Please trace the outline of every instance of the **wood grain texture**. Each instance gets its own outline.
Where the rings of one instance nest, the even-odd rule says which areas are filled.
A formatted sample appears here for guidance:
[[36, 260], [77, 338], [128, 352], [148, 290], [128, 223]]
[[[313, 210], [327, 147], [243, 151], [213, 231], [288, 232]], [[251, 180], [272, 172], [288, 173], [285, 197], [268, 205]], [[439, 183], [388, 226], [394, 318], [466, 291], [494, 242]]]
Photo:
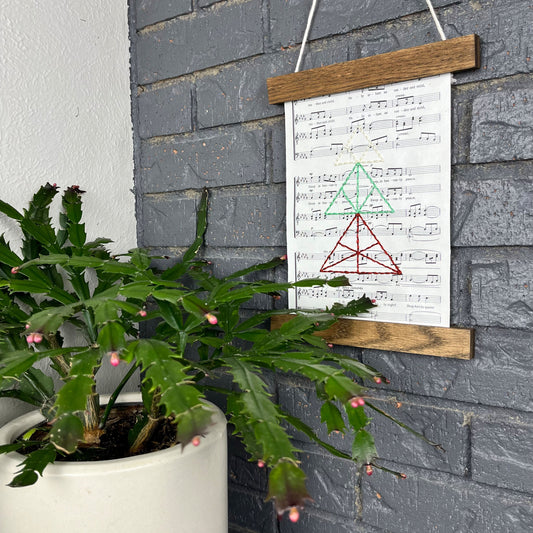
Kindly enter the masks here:
[[480, 44], [478, 35], [474, 34], [383, 54], [267, 79], [269, 103], [274, 104], [337, 93], [436, 75], [448, 72], [455, 72], [480, 67]]
[[[316, 334], [330, 343], [365, 348], [392, 351], [459, 359], [472, 359], [474, 355], [474, 330], [463, 328], [449, 328], [389, 323], [347, 319], [340, 319], [332, 328]], [[271, 329], [279, 329], [283, 323], [291, 319], [294, 315], [281, 315], [272, 317]]]

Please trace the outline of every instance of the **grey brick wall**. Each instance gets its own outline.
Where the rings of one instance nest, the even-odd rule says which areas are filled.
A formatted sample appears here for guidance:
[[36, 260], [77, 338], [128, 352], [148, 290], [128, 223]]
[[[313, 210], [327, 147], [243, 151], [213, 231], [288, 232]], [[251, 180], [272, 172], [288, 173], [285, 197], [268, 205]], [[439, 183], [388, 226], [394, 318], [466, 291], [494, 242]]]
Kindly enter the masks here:
[[[452, 324], [476, 328], [475, 360], [463, 361], [344, 347], [342, 352], [374, 366], [391, 378], [390, 386], [374, 386], [375, 405], [391, 408], [398, 417], [444, 447], [445, 452], [434, 449], [377, 416], [371, 424], [385, 437], [376, 441], [384, 466], [407, 473], [405, 481], [377, 471], [370, 478], [349, 462], [326, 455], [303, 435], [293, 433], [314, 499], [297, 524], [277, 520], [271, 503], [265, 503], [266, 473], [250, 463], [238, 442], [230, 441], [230, 516], [232, 533], [328, 533], [533, 532], [533, 200], [533, 92], [532, 88], [533, 6], [530, 0], [433, 0], [448, 38], [477, 32], [482, 41], [482, 68], [456, 75], [453, 88], [452, 221]], [[136, 150], [136, 181], [139, 243], [158, 253], [177, 255], [192, 241], [196, 204], [202, 186], [212, 188], [206, 253], [221, 273], [285, 252], [285, 182], [283, 107], [268, 105], [266, 78], [293, 71], [311, 0], [131, 0], [132, 63]], [[439, 40], [424, 0], [331, 0], [319, 2], [304, 69], [405, 48]], [[281, 405], [304, 418], [324, 438], [328, 438], [314, 410], [317, 399], [307, 383], [279, 376], [272, 387]], [[350, 444], [333, 434], [329, 440], [346, 451]], [[255, 303], [264, 309], [273, 303], [264, 297]]]

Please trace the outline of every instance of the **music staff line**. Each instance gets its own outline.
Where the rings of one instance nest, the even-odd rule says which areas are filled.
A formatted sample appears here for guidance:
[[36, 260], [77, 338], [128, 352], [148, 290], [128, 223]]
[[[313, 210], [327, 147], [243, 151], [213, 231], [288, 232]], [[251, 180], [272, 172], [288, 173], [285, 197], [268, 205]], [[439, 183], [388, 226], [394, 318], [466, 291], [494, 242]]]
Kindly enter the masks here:
[[[380, 167], [374, 167], [369, 169], [369, 173], [373, 178], [382, 177], [394, 177], [411, 176], [427, 174], [440, 173], [441, 169], [441, 165], [427, 165], [416, 167], [390, 167], [386, 168]], [[329, 183], [344, 182], [349, 171], [341, 173], [335, 173], [315, 175], [295, 176], [292, 178], [297, 186], [301, 184]]]
[[[380, 151], [393, 149], [406, 148], [429, 145], [440, 144], [441, 140], [440, 136], [433, 132], [421, 132], [417, 138], [398, 138], [394, 140], [389, 140], [388, 135], [375, 138], [370, 140], [373, 146]], [[294, 160], [310, 159], [315, 158], [336, 156], [344, 151], [348, 154], [363, 153], [368, 151], [369, 145], [365, 144], [346, 146], [342, 143], [332, 143], [328, 146], [323, 146], [311, 149], [310, 151], [294, 152]], [[345, 163], [351, 164], [352, 160]]]
[[[428, 193], [435, 193], [441, 191], [441, 185], [438, 183], [434, 183], [430, 184], [426, 184], [405, 186], [395, 186], [387, 187], [384, 191], [387, 198], [392, 197], [399, 197], [413, 195], [418, 195]], [[336, 190], [326, 190], [324, 191], [320, 191], [308, 193], [303, 193], [297, 192], [295, 196], [296, 201], [304, 200], [333, 199], [338, 191]], [[367, 194], [365, 187], [365, 190], [361, 189], [361, 194]]]
[[[377, 301], [386, 302], [418, 303], [425, 304], [439, 304], [442, 298], [438, 295], [422, 295], [418, 293], [408, 293], [410, 294], [392, 292], [385, 290], [376, 290], [371, 292], [367, 292], [366, 295], [370, 298]], [[338, 289], [325, 288], [329, 292], [334, 292], [339, 299], [349, 300], [354, 299], [360, 296], [360, 291], [353, 289], [349, 289], [336, 288]], [[300, 296], [309, 296], [314, 297], [314, 292], [317, 289], [309, 288], [298, 289]]]
[[[423, 206], [419, 203], [413, 204], [406, 209], [399, 209], [391, 213], [382, 212], [386, 206], [380, 205], [373, 205], [372, 209], [376, 211], [375, 213], [369, 212], [365, 212], [365, 219], [372, 220], [383, 218], [391, 219], [398, 218], [415, 218], [419, 217], [436, 218], [440, 217], [440, 208], [436, 206]], [[302, 222], [313, 221], [317, 222], [327, 220], [351, 220], [354, 216], [350, 211], [346, 214], [331, 214], [325, 215], [323, 211], [319, 209], [306, 213], [298, 213], [295, 218], [296, 225]]]
[[306, 113], [295, 113], [294, 120], [295, 124], [317, 120], [331, 119], [335, 117], [358, 114], [371, 110], [380, 110], [390, 108], [397, 108], [412, 105], [418, 105], [429, 102], [440, 101], [440, 93], [427, 93], [429, 94], [402, 96], [391, 99], [372, 100], [367, 104], [347, 106], [340, 108], [325, 110], [319, 110]]
[[[418, 263], [424, 263], [427, 265], [438, 264], [441, 260], [441, 255], [438, 251], [432, 250], [409, 250], [396, 253], [391, 253], [390, 256], [397, 264], [402, 264], [411, 262]], [[296, 252], [296, 258], [297, 262], [304, 261], [319, 261], [323, 262], [328, 252], [323, 253], [303, 252]], [[370, 259], [380, 259], [383, 253], [369, 251], [365, 253]]]
[[[418, 226], [408, 227], [402, 223], [393, 222], [386, 225], [379, 225], [372, 228], [372, 231], [375, 236], [405, 236], [411, 240], [431, 240], [439, 237], [441, 233], [440, 225], [436, 223], [427, 223], [423, 226]], [[356, 239], [357, 235], [355, 230], [350, 230], [345, 232], [344, 228], [333, 227], [322, 230], [312, 230], [314, 229], [303, 230], [295, 229], [293, 236], [303, 238], [334, 237], [338, 237], [344, 236]], [[366, 236], [370, 235], [370, 231], [366, 228], [359, 228], [359, 236]]]
[[295, 143], [298, 144], [302, 141], [310, 139], [318, 139], [324, 137], [332, 137], [355, 133], [360, 133], [363, 131], [372, 131], [384, 129], [394, 129], [397, 133], [412, 130], [419, 125], [440, 122], [440, 114], [430, 114], [432, 115], [412, 116], [407, 118], [391, 119], [382, 119], [371, 122], [367, 128], [365, 118], [358, 119], [351, 121], [349, 125], [336, 127], [331, 127], [325, 124], [310, 127], [310, 131], [296, 133], [294, 137]]

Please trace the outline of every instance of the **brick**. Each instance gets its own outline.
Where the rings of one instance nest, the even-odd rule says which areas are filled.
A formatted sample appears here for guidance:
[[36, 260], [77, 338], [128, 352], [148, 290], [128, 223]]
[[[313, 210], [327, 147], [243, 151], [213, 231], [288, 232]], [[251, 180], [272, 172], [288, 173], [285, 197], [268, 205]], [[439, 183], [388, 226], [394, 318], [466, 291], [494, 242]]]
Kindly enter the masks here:
[[191, 0], [137, 0], [136, 5], [137, 27], [139, 29], [149, 25], [191, 12], [192, 8]]
[[198, 6], [202, 8], [208, 7], [212, 5], [221, 1], [223, 0], [198, 0]]
[[336, 517], [333, 515], [325, 516], [324, 513], [314, 514], [312, 510], [306, 507], [300, 514], [300, 520], [296, 523], [291, 523], [288, 519], [284, 518], [280, 523], [280, 533], [378, 533], [383, 532], [372, 527], [360, 523], [353, 520], [348, 520]]
[[[355, 9], [352, 0], [338, 0], [334, 2], [326, 2], [319, 4], [308, 39], [313, 40], [331, 35], [346, 33], [352, 30], [394, 19], [424, 10], [425, 7], [415, 0], [406, 0], [400, 3], [392, 3], [386, 0], [378, 0], [361, 4]], [[270, 24], [272, 44], [274, 48], [300, 42], [304, 33], [310, 4], [304, 0], [296, 0], [289, 2], [282, 0], [272, 0], [270, 12]], [[433, 5], [437, 7], [452, 4], [453, 0], [434, 0]]]
[[189, 246], [195, 238], [196, 216], [196, 200], [175, 195], [144, 196], [141, 217], [142, 236], [141, 241], [141, 246]]
[[[525, 533], [530, 531], [533, 520], [533, 505], [530, 496], [518, 494], [478, 484], [445, 474], [438, 474], [423, 470], [406, 470], [407, 479], [399, 480], [388, 474], [377, 471], [362, 484], [363, 492], [363, 521], [377, 527], [396, 533], [448, 533], [452, 531], [474, 533], [496, 532], [501, 533]], [[394, 464], [388, 466], [395, 468]]]
[[142, 32], [138, 35], [136, 48], [138, 77], [139, 83], [143, 84], [174, 77], [233, 61], [261, 53], [263, 49], [262, 10], [260, 0], [251, 0], [237, 3], [223, 4], [211, 10], [199, 12], [186, 19], [179, 18], [168, 22], [152, 31]]
[[531, 447], [533, 440], [533, 416], [518, 416], [511, 412], [506, 416], [497, 415], [475, 416], [472, 422], [472, 477], [475, 481], [519, 491], [533, 493], [533, 455]]
[[482, 326], [498, 326], [514, 328], [531, 328], [533, 324], [533, 248], [500, 249], [485, 249], [474, 258], [471, 263], [471, 319], [474, 324]]
[[229, 492], [229, 511], [228, 515], [230, 524], [246, 528], [247, 531], [251, 530], [263, 533], [277, 533], [277, 519], [273, 504], [270, 502], [265, 503], [265, 495], [248, 492], [230, 485]]
[[519, 159], [533, 159], [533, 144], [531, 140], [533, 136], [533, 90], [520, 89], [495, 92], [478, 96], [473, 103], [472, 126], [472, 138], [470, 146], [470, 162], [475, 163], [498, 161], [507, 161]]
[[286, 170], [285, 125], [283, 121], [272, 126], [271, 131], [269, 156], [271, 172], [271, 181], [274, 183], [284, 183], [286, 180]]
[[146, 91], [139, 95], [138, 99], [139, 113], [139, 134], [142, 139], [146, 138], [188, 132], [192, 130], [192, 110], [191, 85], [188, 81]]
[[266, 150], [263, 130], [234, 127], [205, 133], [180, 136], [157, 143], [144, 142], [141, 146], [141, 162], [140, 178], [144, 192], [160, 192], [184, 190], [192, 188], [211, 187], [256, 183], [264, 181]]
[[306, 485], [313, 500], [306, 505], [341, 517], [356, 519], [357, 514], [356, 502], [357, 496], [358, 472], [355, 463], [348, 460], [311, 452], [301, 452], [299, 456], [301, 467], [307, 476]]
[[285, 228], [285, 192], [283, 188], [273, 187], [268, 188], [255, 186], [256, 187], [222, 189], [214, 191], [210, 203], [209, 220], [217, 222], [209, 224], [206, 241], [208, 246], [241, 247], [284, 246], [286, 241]]
[[[454, 179], [452, 190], [452, 246], [489, 246], [530, 245], [533, 231], [533, 175], [526, 179], [517, 179], [513, 174], [513, 167], [506, 168], [500, 179], [489, 179], [476, 181], [461, 179]], [[485, 169], [489, 178], [492, 173], [490, 167]]]
[[228, 443], [228, 465], [229, 477], [232, 483], [251, 489], [265, 493], [267, 492], [268, 484], [268, 470], [265, 468], [259, 468], [255, 462], [250, 462], [248, 455], [239, 439], [230, 435]]
[[[481, 68], [455, 73], [454, 78], [460, 84], [483, 80], [497, 79], [518, 74], [527, 74], [532, 71], [533, 65], [530, 59], [530, 44], [532, 37], [532, 27], [533, 9], [528, 0], [488, 0], [484, 2], [456, 2], [438, 10], [438, 16], [448, 39], [474, 33], [481, 35]], [[358, 31], [350, 50], [350, 59], [355, 59], [434, 42], [440, 40], [430, 13], [426, 10], [413, 17], [399, 18], [383, 25], [366, 27]], [[409, 11], [403, 2], [394, 4], [402, 11], [401, 16], [408, 15]], [[302, 23], [302, 30], [293, 34], [301, 38], [305, 23]], [[377, 2], [368, 2], [368, 10], [372, 9]], [[421, 11], [421, 5], [418, 1], [415, 7], [415, 11]], [[392, 14], [391, 7], [387, 2], [386, 9]]]
[[370, 430], [375, 437], [376, 447], [380, 458], [394, 461], [398, 463], [414, 465], [433, 470], [448, 472], [458, 475], [465, 475], [468, 466], [467, 461], [469, 445], [469, 430], [465, 423], [465, 412], [428, 405], [417, 405], [418, 401], [408, 397], [396, 397], [383, 401], [373, 400], [374, 404], [411, 428], [421, 433], [430, 440], [442, 446], [445, 452], [434, 448], [418, 437], [408, 432], [386, 418], [367, 409], [367, 415], [373, 417], [370, 426]]
[[200, 128], [207, 128], [223, 124], [229, 124], [259, 119], [283, 114], [283, 105], [272, 105], [268, 103], [266, 79], [293, 71], [296, 60], [295, 51], [290, 53], [276, 54], [261, 56], [234, 64], [221, 69], [214, 74], [206, 75], [199, 78], [196, 83], [198, 124]]
[[517, 409], [525, 411], [533, 411], [533, 392], [526, 377], [533, 373], [533, 332], [512, 330], [497, 328], [477, 328], [475, 336], [475, 355], [473, 360], [467, 361], [373, 350], [363, 350], [363, 361], [379, 370], [392, 381], [385, 389], [439, 398], [454, 399], [464, 402]]

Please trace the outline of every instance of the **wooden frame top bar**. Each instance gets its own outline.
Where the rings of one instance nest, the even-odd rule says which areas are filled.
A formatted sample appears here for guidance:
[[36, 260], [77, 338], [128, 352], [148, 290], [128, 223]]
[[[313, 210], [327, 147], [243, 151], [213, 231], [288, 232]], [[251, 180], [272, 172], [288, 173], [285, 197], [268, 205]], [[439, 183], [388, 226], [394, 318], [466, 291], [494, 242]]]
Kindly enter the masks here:
[[480, 67], [480, 41], [477, 35], [473, 34], [452, 39], [364, 58], [267, 79], [269, 103], [274, 104], [320, 96], [436, 75], [448, 72], [455, 72]]
[[[389, 351], [467, 360], [472, 359], [474, 355], [474, 330], [465, 328], [450, 328], [378, 322], [341, 318], [330, 329], [315, 334], [334, 344]], [[295, 315], [274, 315], [271, 320], [271, 329], [278, 329], [286, 322], [292, 319]]]

